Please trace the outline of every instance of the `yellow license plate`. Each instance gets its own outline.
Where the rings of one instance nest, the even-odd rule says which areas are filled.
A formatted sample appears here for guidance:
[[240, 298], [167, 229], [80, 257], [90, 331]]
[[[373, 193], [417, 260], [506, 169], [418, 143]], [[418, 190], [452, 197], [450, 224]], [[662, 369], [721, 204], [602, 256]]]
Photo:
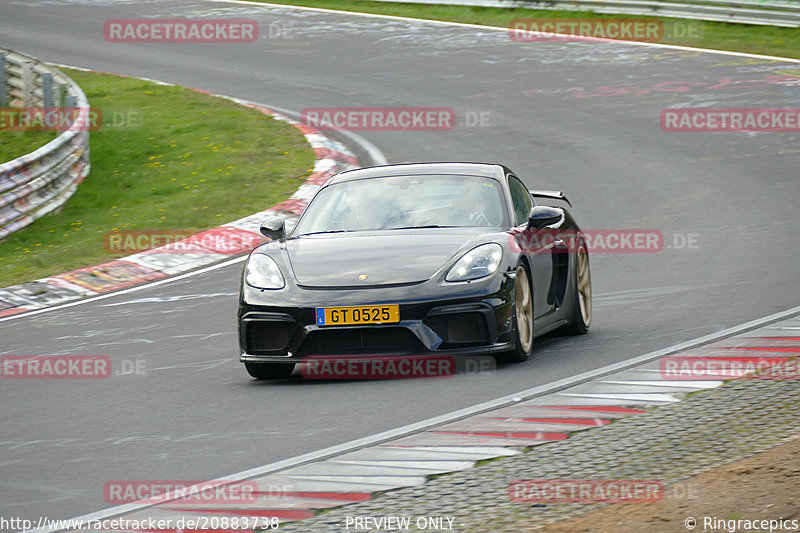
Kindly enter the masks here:
[[321, 326], [355, 325], [364, 324], [374, 324], [399, 323], [399, 304], [385, 304], [387, 305], [369, 306], [333, 307], [320, 307], [316, 308], [316, 325]]

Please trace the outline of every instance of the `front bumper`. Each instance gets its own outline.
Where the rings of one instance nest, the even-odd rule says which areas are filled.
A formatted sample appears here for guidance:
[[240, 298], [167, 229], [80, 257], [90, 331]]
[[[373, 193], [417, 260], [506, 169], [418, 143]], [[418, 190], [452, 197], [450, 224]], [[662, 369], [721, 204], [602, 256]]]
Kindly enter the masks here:
[[[386, 355], [481, 355], [505, 352], [514, 348], [512, 325], [513, 301], [513, 274], [498, 273], [489, 279], [457, 284], [444, 284], [430, 281], [410, 286], [348, 290], [309, 289], [292, 286], [281, 291], [263, 291], [243, 286], [239, 312], [239, 337], [242, 362], [297, 362], [309, 356]], [[400, 307], [400, 322], [393, 324], [338, 326], [317, 326], [316, 321], [316, 307], [378, 304], [397, 303]]]

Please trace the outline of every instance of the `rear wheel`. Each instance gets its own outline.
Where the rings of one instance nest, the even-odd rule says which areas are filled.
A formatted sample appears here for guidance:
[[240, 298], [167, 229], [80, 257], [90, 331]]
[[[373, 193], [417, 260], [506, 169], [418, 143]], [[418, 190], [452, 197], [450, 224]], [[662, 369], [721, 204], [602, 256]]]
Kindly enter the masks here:
[[566, 330], [573, 334], [583, 334], [588, 332], [591, 323], [592, 311], [592, 287], [587, 246], [582, 243], [579, 248], [576, 257], [575, 280], [575, 288], [571, 323]]
[[261, 380], [288, 378], [294, 370], [295, 364], [293, 363], [259, 363], [245, 362], [245, 367], [247, 371], [252, 377]]
[[529, 358], [533, 350], [534, 332], [533, 299], [528, 273], [524, 265], [519, 265], [516, 270], [515, 297], [513, 316], [513, 327], [516, 344], [515, 349], [502, 355], [498, 358], [504, 362], [522, 362]]

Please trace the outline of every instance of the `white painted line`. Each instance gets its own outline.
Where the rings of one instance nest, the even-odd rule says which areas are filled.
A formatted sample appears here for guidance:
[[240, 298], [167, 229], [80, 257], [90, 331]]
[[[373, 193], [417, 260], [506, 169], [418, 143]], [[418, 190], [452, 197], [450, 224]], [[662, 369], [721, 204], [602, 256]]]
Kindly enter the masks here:
[[332, 462], [357, 466], [370, 466], [400, 468], [406, 468], [418, 470], [425, 470], [437, 472], [448, 472], [468, 469], [475, 465], [475, 461], [443, 460], [408, 460], [337, 460]]
[[[205, 0], [210, 2], [238, 4], [271, 8], [280, 8], [325, 13], [391, 20], [457, 27], [483, 30], [509, 32], [507, 27], [492, 26], [407, 17], [392, 15], [374, 14], [361, 12], [320, 8], [243, 0]], [[795, 63], [800, 63], [800, 59], [796, 59], [739, 52], [656, 43], [620, 40], [591, 38], [586, 41], [593, 42], [601, 41], [614, 44], [616, 43], [630, 45], [672, 49], [676, 50], [725, 55]], [[577, 39], [578, 37], [573, 35], [553, 34], [553, 35]]]
[[[547, 384], [531, 388], [509, 395], [446, 414], [323, 449], [239, 472], [211, 482], [234, 482], [264, 476], [297, 466], [334, 457], [341, 454], [392, 440], [500, 407], [516, 404], [524, 400], [565, 389], [593, 379], [650, 362], [667, 355], [732, 336], [800, 313], [800, 306], [780, 312], [714, 333], [622, 361]], [[151, 506], [147, 504], [126, 504], [72, 518], [73, 521], [100, 520]], [[462, 447], [437, 446], [423, 449], [454, 451], [466, 449]], [[497, 456], [509, 454], [500, 452], [504, 448], [490, 447], [491, 453], [498, 451]], [[55, 532], [55, 528], [28, 531], [44, 533]], [[476, 448], [475, 452], [480, 453], [487, 451], [486, 447]]]
[[503, 456], [511, 456], [519, 454], [520, 452], [511, 448], [499, 447], [472, 446], [468, 447], [436, 446], [423, 446], [395, 447], [387, 446], [380, 449], [418, 450], [422, 453], [432, 451], [440, 452], [457, 453], [473, 457], [477, 460], [484, 458], [491, 458]]
[[306, 476], [361, 477], [371, 478], [390, 477], [404, 477], [426, 475], [421, 472], [416, 472], [409, 468], [404, 466], [398, 467], [383, 465], [375, 465], [371, 466], [363, 465], [359, 466], [346, 462], [329, 460], [329, 461], [314, 462], [296, 467], [286, 471], [281, 472], [281, 475], [291, 478]]
[[468, 456], [463, 453], [438, 451], [432, 451], [421, 447], [409, 448], [395, 448], [379, 446], [366, 448], [341, 455], [328, 461], [336, 462], [359, 461], [435, 461], [452, 461], [463, 462], [461, 461], [473, 462], [482, 458], [487, 455], [476, 455]]
[[317, 475], [309, 474], [307, 475], [296, 475], [288, 476], [292, 479], [311, 481], [334, 481], [360, 484], [389, 485], [399, 487], [417, 486], [422, 485], [428, 480], [425, 476], [413, 475], [374, 476], [364, 475]]
[[697, 380], [693, 381], [687, 380], [665, 381], [626, 381], [604, 380], [598, 382], [601, 383], [638, 386], [666, 387], [681, 388], [708, 389], [720, 386], [725, 382], [715, 380], [703, 381]]
[[609, 393], [605, 394], [599, 393], [559, 393], [558, 396], [562, 396], [580, 398], [605, 399], [619, 400], [632, 403], [641, 402], [671, 403], [681, 401], [670, 394], [662, 393]]

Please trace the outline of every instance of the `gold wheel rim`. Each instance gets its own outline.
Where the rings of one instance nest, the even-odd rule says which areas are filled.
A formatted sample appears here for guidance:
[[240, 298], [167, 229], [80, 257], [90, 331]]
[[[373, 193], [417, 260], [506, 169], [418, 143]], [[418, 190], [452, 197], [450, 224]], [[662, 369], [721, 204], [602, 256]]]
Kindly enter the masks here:
[[533, 321], [532, 302], [530, 286], [528, 279], [527, 272], [523, 266], [518, 266], [517, 271], [515, 293], [515, 303], [517, 330], [522, 349], [526, 353], [530, 351], [533, 343]]
[[585, 326], [589, 326], [591, 321], [592, 305], [592, 299], [591, 294], [592, 292], [590, 271], [588, 257], [585, 247], [581, 246], [579, 249], [577, 258], [578, 278], [577, 284], [578, 294], [578, 298], [581, 316]]

